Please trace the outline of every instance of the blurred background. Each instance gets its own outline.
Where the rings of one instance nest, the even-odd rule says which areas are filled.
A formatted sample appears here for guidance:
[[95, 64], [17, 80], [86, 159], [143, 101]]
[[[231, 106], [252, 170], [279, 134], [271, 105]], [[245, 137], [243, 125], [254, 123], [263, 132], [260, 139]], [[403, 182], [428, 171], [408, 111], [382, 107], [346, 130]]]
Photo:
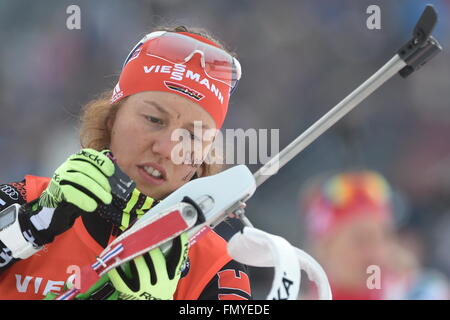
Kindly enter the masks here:
[[[2, 0], [0, 4], [0, 151], [0, 182], [19, 181], [26, 174], [49, 176], [66, 157], [79, 149], [78, 134], [78, 118], [81, 106], [115, 84], [123, 61], [132, 46], [145, 34], [160, 25], [185, 25], [205, 28], [237, 54], [243, 68], [243, 77], [236, 92], [233, 96], [224, 128], [251, 128], [280, 129], [280, 148], [285, 146], [386, 62], [410, 38], [412, 30], [426, 3], [432, 3], [439, 12], [440, 20], [434, 34], [445, 50], [421, 70], [406, 80], [396, 76], [265, 183], [247, 204], [247, 214], [256, 227], [284, 237], [295, 245], [308, 251], [302, 206], [303, 192], [316, 177], [347, 170], [366, 169], [377, 171], [387, 179], [393, 189], [395, 230], [407, 236], [405, 242], [413, 249], [422, 265], [450, 277], [450, 144], [450, 49], [450, 0], [370, 0], [302, 1], [232, 0], [223, 1], [139, 0], [56, 1]], [[271, 283], [271, 270], [253, 269], [255, 298], [264, 298]], [[81, 9], [81, 30], [67, 30], [66, 25], [66, 7], [76, 3]], [[367, 7], [374, 4], [381, 8], [381, 30], [370, 30], [366, 27]], [[260, 166], [250, 165], [253, 172]]]

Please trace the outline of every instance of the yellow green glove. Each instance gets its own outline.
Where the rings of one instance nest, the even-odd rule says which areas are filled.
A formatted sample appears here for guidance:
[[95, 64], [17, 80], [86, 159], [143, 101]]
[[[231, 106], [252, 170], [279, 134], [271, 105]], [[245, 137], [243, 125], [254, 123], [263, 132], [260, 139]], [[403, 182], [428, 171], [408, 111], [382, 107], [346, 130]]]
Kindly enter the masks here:
[[19, 219], [22, 231], [30, 235], [30, 241], [34, 246], [39, 247], [52, 242], [56, 236], [71, 228], [77, 218], [85, 212], [93, 213], [100, 204], [110, 204], [113, 197], [110, 184], [108, 179], [115, 173], [115, 166], [111, 159], [105, 154], [109, 151], [99, 152], [92, 149], [82, 149], [79, 153], [72, 155], [56, 170], [48, 186], [37, 200], [24, 204], [19, 214]]
[[115, 169], [114, 164], [104, 153], [91, 149], [82, 149], [80, 152], [69, 157], [55, 172], [48, 186], [39, 199], [39, 204], [41, 207], [56, 208], [63, 201], [74, 205], [85, 212], [92, 212], [96, 210], [99, 202], [107, 204], [112, 202], [111, 187], [107, 178], [113, 176]]
[[187, 234], [183, 233], [178, 237], [173, 240], [172, 246], [166, 258], [160, 248], [157, 248], [131, 261], [108, 272], [108, 277], [115, 288], [119, 293], [119, 299], [128, 300], [172, 300], [181, 276], [181, 272], [187, 259], [188, 249], [188, 241]]
[[[73, 300], [118, 300], [118, 293], [111, 284], [107, 275], [103, 275], [91, 288], [89, 288], [86, 292], [77, 294]], [[61, 295], [62, 295], [72, 288], [66, 285], [60, 294], [56, 294], [51, 292], [45, 296], [44, 300], [54, 300]]]

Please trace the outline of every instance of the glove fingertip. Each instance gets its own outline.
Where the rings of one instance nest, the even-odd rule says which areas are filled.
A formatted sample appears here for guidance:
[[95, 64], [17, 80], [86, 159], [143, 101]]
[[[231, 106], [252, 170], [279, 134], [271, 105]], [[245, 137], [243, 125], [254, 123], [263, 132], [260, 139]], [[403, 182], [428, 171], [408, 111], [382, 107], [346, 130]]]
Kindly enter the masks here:
[[93, 199], [84, 193], [77, 189], [71, 185], [62, 185], [61, 188], [64, 192], [66, 201], [76, 206], [82, 210], [88, 212], [92, 212], [96, 210], [97, 208], [97, 202]]
[[102, 200], [103, 203], [107, 205], [111, 204], [112, 200], [112, 195], [110, 193], [106, 193], [108, 194], [105, 194], [105, 199]]
[[90, 201], [88, 202], [78, 202], [74, 205], [77, 205], [81, 209], [86, 212], [94, 212], [96, 210], [97, 206], [97, 205], [94, 200], [94, 203], [91, 203]]

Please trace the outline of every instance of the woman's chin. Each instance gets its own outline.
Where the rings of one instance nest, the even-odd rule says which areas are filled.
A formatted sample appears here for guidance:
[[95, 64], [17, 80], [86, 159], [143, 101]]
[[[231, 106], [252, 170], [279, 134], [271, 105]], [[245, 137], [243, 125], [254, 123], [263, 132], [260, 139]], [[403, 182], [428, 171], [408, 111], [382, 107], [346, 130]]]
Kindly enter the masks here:
[[150, 186], [147, 184], [141, 184], [137, 183], [136, 187], [139, 191], [147, 196], [152, 198], [155, 200], [160, 200], [167, 196], [167, 192], [165, 192], [156, 186]]

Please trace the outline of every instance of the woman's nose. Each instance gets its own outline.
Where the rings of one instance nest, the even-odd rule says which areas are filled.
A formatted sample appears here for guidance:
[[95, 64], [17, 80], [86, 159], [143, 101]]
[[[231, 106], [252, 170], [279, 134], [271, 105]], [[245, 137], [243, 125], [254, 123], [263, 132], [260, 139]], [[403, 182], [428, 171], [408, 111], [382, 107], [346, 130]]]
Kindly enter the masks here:
[[179, 141], [175, 141], [177, 140], [172, 137], [172, 130], [164, 130], [164, 131], [155, 136], [152, 145], [152, 149], [153, 153], [160, 155], [163, 158], [171, 160], [172, 158], [172, 154], [175, 147]]

